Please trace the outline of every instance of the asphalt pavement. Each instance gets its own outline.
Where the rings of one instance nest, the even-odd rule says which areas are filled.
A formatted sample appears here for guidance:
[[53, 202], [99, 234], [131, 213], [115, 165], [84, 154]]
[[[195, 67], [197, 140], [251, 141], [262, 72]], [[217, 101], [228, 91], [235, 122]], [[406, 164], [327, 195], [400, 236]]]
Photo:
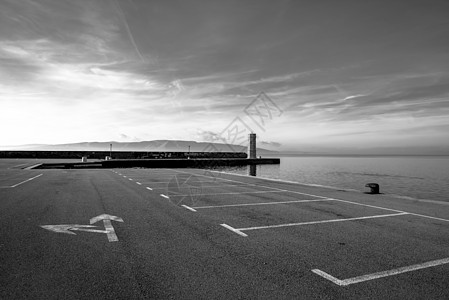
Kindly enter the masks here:
[[394, 198], [387, 195], [370, 195], [352, 191], [343, 191], [247, 176], [239, 176], [195, 169], [111, 169], [89, 170], [22, 170], [34, 161], [0, 161], [0, 299], [449, 299], [449, 203]]

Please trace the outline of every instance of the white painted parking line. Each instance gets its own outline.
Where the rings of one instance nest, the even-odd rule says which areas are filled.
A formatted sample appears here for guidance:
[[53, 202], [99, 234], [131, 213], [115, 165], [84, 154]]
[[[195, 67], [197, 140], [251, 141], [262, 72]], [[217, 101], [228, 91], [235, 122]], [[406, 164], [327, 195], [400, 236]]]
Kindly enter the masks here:
[[146, 187], [146, 189], [150, 190], [154, 190], [152, 188], [148, 187]]
[[408, 213], [404, 212], [400, 213], [383, 215], [379, 215], [360, 217], [350, 218], [338, 219], [324, 220], [318, 221], [304, 222], [296, 223], [280, 224], [276, 225], [260, 226], [256, 227], [238, 228], [237, 230], [243, 231], [254, 230], [264, 229], [277, 228], [283, 227], [298, 226], [309, 225], [327, 223], [341, 222], [358, 220], [369, 219], [379, 218], [390, 217], [405, 215], [409, 215]]
[[408, 213], [411, 215], [421, 217], [433, 219], [442, 221], [449, 222], [449, 219], [446, 219], [435, 217], [424, 215], [412, 213]]
[[160, 194], [160, 196], [165, 197], [163, 198], [169, 199], [169, 197], [163, 194]]
[[14, 188], [22, 184], [35, 179], [43, 175], [44, 174], [40, 174], [38, 175], [23, 181], [14, 185], [13, 185], [9, 187]]
[[[231, 187], [243, 187], [247, 185], [245, 184], [219, 184], [217, 185], [202, 185], [203, 188], [218, 187], [224, 188]], [[201, 183], [203, 183], [202, 181]]]
[[219, 224], [223, 227], [235, 233], [236, 233], [241, 236], [245, 237], [249, 236], [248, 235], [244, 233], [239, 230], [232, 227], [226, 224]]
[[134, 173], [128, 175], [139, 176], [143, 178], [148, 178], [149, 176], [154, 177], [156, 177], [160, 179], [166, 179], [164, 180], [170, 179], [176, 176], [174, 175], [176, 174], [173, 174], [168, 176], [162, 175], [150, 174], [146, 175], [148, 174]]
[[[341, 202], [350, 203], [356, 205], [364, 206], [386, 210], [400, 213], [404, 213], [420, 217], [438, 220], [446, 222], [449, 222], [449, 219], [440, 218], [426, 215], [409, 212], [378, 206], [369, 205], [356, 202], [339, 199], [333, 198], [334, 199]], [[246, 185], [251, 186], [264, 187], [277, 190], [293, 193], [310, 196], [314, 197], [319, 198], [327, 199], [327, 197], [316, 195], [310, 194], [294, 191], [276, 188], [260, 185], [247, 183]], [[221, 179], [223, 180], [231, 182], [242, 183], [242, 182], [234, 180], [228, 179]], [[200, 176], [210, 178], [216, 178], [212, 176], [208, 176], [200, 174], [195, 174], [196, 176]], [[190, 173], [176, 170], [176, 172], [183, 173], [192, 174]], [[226, 173], [225, 174], [233, 175], [237, 175], [239, 174], [234, 174]], [[260, 179], [270, 180], [271, 179], [261, 178], [257, 178]]]
[[[266, 188], [278, 191], [280, 191], [294, 193], [309, 196], [319, 198], [325, 198], [327, 199], [328, 197], [321, 196], [305, 193], [294, 191], [267, 186], [255, 184], [247, 183], [239, 181], [228, 179], [220, 178], [220, 180], [242, 184], [244, 184], [248, 186], [252, 186]], [[216, 177], [210, 176], [208, 176], [200, 174], [195, 174], [193, 175], [198, 176], [210, 178], [214, 178]], [[193, 174], [191, 173], [185, 172], [176, 170], [176, 172], [188, 174]], [[257, 178], [260, 179], [262, 178]]]
[[[252, 192], [233, 192], [215, 193], [202, 193], [201, 196], [220, 195], [231, 195], [248, 194], [252, 194], [269, 193], [280, 193], [283, 191], [256, 191]], [[179, 194], [175, 196], [190, 196], [187, 194]]]
[[158, 184], [162, 184], [166, 185], [171, 182], [165, 182], [149, 181], [141, 181], [143, 184], [148, 183], [153, 184], [151, 185]]
[[426, 268], [438, 266], [443, 265], [449, 263], [449, 257], [444, 259], [436, 260], [423, 263], [399, 268], [370, 274], [359, 276], [343, 280], [338, 279], [335, 277], [325, 272], [318, 269], [313, 269], [312, 272], [340, 286], [346, 286], [358, 283], [372, 280], [385, 277], [392, 276], [404, 273], [418, 270]]
[[449, 222], [449, 220], [447, 219], [440, 218], [426, 215], [419, 214], [408, 212], [393, 209], [377, 206], [369, 205], [355, 202], [344, 200], [338, 199], [334, 199], [337, 201], [362, 206], [374, 208], [386, 210], [397, 212], [406, 213], [410, 215], [426, 218], [438, 220], [442, 221]]
[[196, 210], [191, 207], [190, 207], [186, 205], [180, 205], [183, 207], [191, 211], [196, 212], [198, 212]]
[[25, 164], [21, 164], [10, 167], [7, 169], [13, 169], [18, 167], [27, 165], [26, 162]]
[[338, 199], [334, 199], [337, 201], [351, 204], [356, 205], [368, 207], [373, 208], [385, 210], [401, 213], [405, 212], [403, 211], [397, 210], [383, 207], [371, 205], [355, 202], [344, 200]]
[[335, 201], [335, 199], [315, 199], [311, 200], [299, 200], [289, 201], [269, 202], [252, 203], [238, 204], [222, 205], [212, 206], [208, 206], [192, 207], [195, 209], [201, 209], [220, 208], [233, 207], [248, 206], [269, 205], [283, 204], [294, 203], [312, 202], [331, 201]]
[[162, 186], [164, 187], [154, 187], [153, 190], [167, 190], [167, 186]]

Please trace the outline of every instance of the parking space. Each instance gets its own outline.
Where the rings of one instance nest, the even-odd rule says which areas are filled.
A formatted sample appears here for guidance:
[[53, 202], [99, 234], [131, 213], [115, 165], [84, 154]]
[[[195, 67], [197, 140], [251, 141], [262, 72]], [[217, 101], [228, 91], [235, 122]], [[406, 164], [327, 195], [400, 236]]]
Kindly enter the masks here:
[[[392, 284], [400, 286], [414, 282], [415, 286], [432, 279], [439, 283], [447, 281], [447, 273], [449, 269], [449, 258], [448, 251], [449, 237], [440, 230], [443, 225], [411, 215], [404, 215], [385, 219], [372, 219], [360, 221], [335, 223], [329, 226], [331, 224], [317, 224], [308, 226], [309, 231], [302, 227], [288, 228], [290, 235], [308, 235], [307, 239], [315, 239], [315, 244], [323, 247], [314, 247], [313, 251], [318, 251], [321, 257], [326, 259], [317, 259], [310, 271], [337, 286], [346, 286], [384, 278], [381, 284]], [[413, 273], [428, 268], [434, 268], [429, 270]]]
[[27, 182], [35, 179], [43, 175], [41, 174], [36, 174], [36, 172], [27, 171], [21, 170], [14, 170], [8, 169], [10, 170], [0, 170], [0, 188], [14, 188], [19, 186]]
[[[293, 185], [288, 189], [276, 183], [248, 177], [226, 176], [201, 170], [179, 170], [127, 169], [114, 172], [125, 180], [133, 182], [191, 212], [213, 220], [220, 220], [219, 227], [230, 232], [230, 239], [251, 239], [299, 247], [298, 252], [314, 253], [310, 258], [310, 265], [314, 266], [309, 271], [322, 278], [324, 285], [327, 281], [340, 287], [432, 268], [435, 276], [449, 272], [449, 218], [444, 218], [391, 208], [386, 205], [373, 205], [367, 202], [302, 192], [300, 185]], [[410, 280], [409, 276], [401, 279]]]

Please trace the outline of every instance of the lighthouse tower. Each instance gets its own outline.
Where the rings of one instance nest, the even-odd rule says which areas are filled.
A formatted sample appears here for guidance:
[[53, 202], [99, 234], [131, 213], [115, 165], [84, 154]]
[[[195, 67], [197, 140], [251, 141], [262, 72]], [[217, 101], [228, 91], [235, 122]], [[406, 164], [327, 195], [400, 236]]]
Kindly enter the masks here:
[[254, 133], [250, 133], [249, 135], [248, 152], [248, 158], [253, 159], [257, 158], [256, 147], [256, 134]]

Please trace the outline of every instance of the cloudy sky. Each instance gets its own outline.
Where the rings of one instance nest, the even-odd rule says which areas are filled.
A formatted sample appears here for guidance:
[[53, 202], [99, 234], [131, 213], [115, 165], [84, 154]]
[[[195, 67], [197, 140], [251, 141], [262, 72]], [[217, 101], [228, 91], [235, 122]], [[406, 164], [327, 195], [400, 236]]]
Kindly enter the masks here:
[[275, 150], [392, 147], [430, 149], [449, 146], [449, 4], [446, 0], [331, 0], [290, 1], [240, 0], [0, 0], [0, 145], [12, 145], [42, 143], [51, 144], [93, 141], [138, 141], [164, 139], [237, 142], [250, 131], [257, 133], [259, 141]]

